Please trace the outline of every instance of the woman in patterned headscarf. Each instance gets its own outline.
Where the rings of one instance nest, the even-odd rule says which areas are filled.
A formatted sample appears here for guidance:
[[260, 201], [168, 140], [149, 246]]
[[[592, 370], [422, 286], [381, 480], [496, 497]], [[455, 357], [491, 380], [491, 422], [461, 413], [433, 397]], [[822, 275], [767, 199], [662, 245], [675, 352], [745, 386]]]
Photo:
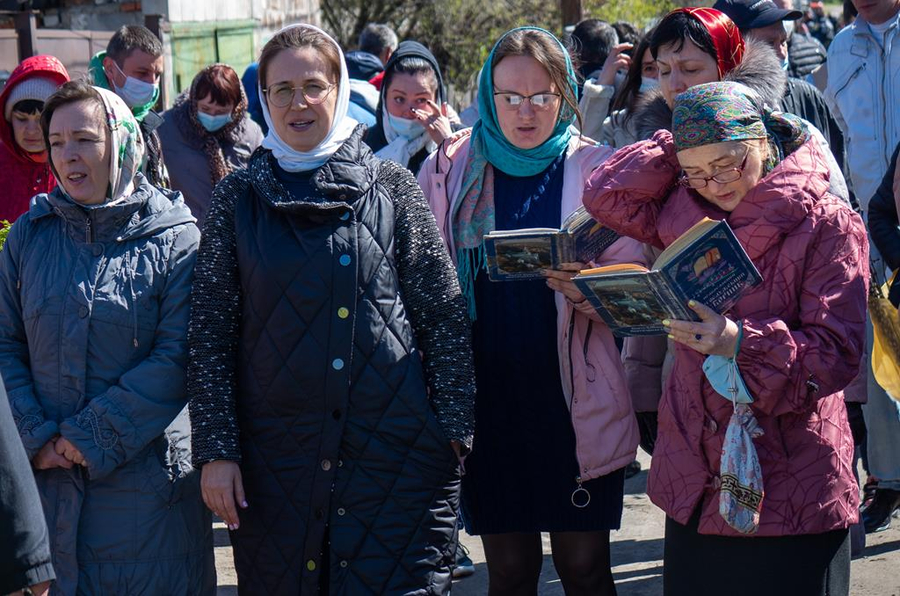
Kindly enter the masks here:
[[31, 461], [49, 529], [56, 594], [212, 594], [215, 588], [210, 517], [200, 498], [199, 476], [191, 469], [185, 416], [178, 417], [187, 402], [185, 372], [191, 283], [199, 233], [180, 194], [154, 189], [138, 171], [144, 150], [139, 127], [130, 110], [117, 95], [81, 82], [66, 83], [46, 101], [41, 122], [58, 188], [37, 196], [12, 228], [0, 256], [0, 369], [20, 436]]
[[[689, 303], [702, 322], [663, 321], [676, 344], [675, 362], [660, 405], [659, 430], [648, 487], [650, 498], [667, 513], [664, 581], [666, 594], [792, 595], [849, 594], [849, 526], [858, 520], [858, 488], [852, 471], [853, 441], [841, 392], [857, 374], [864, 347], [868, 253], [864, 224], [848, 205], [829, 192], [829, 174], [821, 146], [809, 137], [801, 120], [762, 108], [755, 93], [741, 84], [721, 82], [695, 86], [675, 98], [672, 132], [659, 131], [649, 140], [621, 149], [589, 178], [584, 204], [596, 218], [621, 233], [663, 249], [704, 217], [727, 221], [763, 277], [763, 282], [744, 294], [731, 310], [720, 315], [700, 304]], [[729, 386], [738, 389], [737, 400], [746, 403], [763, 433], [752, 441], [761, 467], [762, 488], [755, 493], [734, 489], [720, 467], [727, 426], [736, 406], [727, 398]], [[753, 527], [739, 527], [729, 507], [733, 497], [758, 517]], [[722, 370], [734, 371], [723, 384]]]

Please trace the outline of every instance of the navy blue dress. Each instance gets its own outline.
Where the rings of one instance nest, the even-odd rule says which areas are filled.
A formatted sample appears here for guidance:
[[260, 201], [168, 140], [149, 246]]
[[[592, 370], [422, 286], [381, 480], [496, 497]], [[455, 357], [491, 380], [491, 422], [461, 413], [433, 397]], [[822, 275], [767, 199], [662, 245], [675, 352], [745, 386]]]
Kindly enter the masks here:
[[[602, 531], [620, 527], [624, 486], [624, 468], [582, 485], [592, 494], [589, 506], [580, 510], [571, 503], [579, 468], [575, 453], [575, 436], [561, 382], [557, 341], [557, 312], [554, 293], [543, 281], [491, 282], [483, 271], [477, 277], [475, 290], [477, 317], [472, 331], [477, 385], [476, 404], [476, 426], [473, 451], [466, 461], [466, 474], [463, 478], [463, 517], [469, 534], [526, 532]], [[534, 177], [512, 177], [495, 168], [495, 229], [559, 228], [564, 165], [562, 159], [545, 184], [545, 190], [523, 214], [523, 203], [541, 186], [553, 165]]]

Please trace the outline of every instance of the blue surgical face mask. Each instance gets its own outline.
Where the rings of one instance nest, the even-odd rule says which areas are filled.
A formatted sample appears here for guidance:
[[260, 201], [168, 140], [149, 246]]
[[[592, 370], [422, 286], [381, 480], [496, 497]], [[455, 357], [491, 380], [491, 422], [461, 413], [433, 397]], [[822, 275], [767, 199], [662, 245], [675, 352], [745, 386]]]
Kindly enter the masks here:
[[788, 70], [790, 65], [788, 56], [787, 56], [783, 59], [782, 64], [782, 68], [784, 71]]
[[416, 120], [412, 120], [401, 118], [394, 116], [385, 110], [385, 113], [393, 130], [399, 135], [409, 140], [416, 138], [425, 132], [424, 127]]
[[126, 75], [117, 64], [113, 60], [113, 63], [122, 75], [126, 77], [125, 85], [121, 87], [112, 82], [115, 93], [120, 96], [129, 108], [143, 107], [153, 101], [157, 91], [157, 86]]
[[651, 90], [659, 87], [659, 83], [658, 79], [647, 77], [642, 77], [641, 84], [639, 89], [640, 93], [644, 93]]
[[214, 132], [219, 130], [228, 124], [229, 124], [232, 118], [231, 114], [211, 115], [201, 111], [197, 111], [197, 116], [200, 123], [208, 132]]

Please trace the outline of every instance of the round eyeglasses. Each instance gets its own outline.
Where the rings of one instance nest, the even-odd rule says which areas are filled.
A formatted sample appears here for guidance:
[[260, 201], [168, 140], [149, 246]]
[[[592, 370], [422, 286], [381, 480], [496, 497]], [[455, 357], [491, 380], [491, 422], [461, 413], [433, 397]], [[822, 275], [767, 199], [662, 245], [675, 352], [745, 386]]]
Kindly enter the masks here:
[[276, 107], [285, 108], [290, 106], [295, 103], [296, 92], [299, 91], [303, 99], [303, 103], [307, 105], [318, 105], [325, 101], [328, 95], [336, 86], [332, 84], [312, 83], [296, 87], [286, 83], [278, 83], [270, 86], [263, 91], [267, 96], [269, 103]]

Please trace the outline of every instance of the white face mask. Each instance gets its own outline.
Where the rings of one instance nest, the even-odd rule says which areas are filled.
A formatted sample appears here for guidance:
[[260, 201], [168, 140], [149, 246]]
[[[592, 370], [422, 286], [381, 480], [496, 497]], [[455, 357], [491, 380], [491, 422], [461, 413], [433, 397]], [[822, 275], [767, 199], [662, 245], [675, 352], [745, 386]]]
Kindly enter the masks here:
[[641, 84], [639, 89], [640, 93], [645, 93], [651, 90], [659, 87], [659, 83], [658, 79], [647, 77], [642, 77]]
[[796, 22], [792, 20], [782, 21], [788, 40], [794, 32]]
[[416, 120], [412, 120], [401, 118], [394, 116], [385, 110], [385, 114], [386, 114], [394, 131], [400, 136], [410, 140], [414, 139], [424, 133], [424, 127]]
[[153, 101], [157, 92], [157, 86], [126, 75], [114, 60], [113, 63], [116, 68], [126, 79], [124, 86], [120, 87], [112, 80], [114, 92], [121, 97], [128, 107], [132, 108], [144, 106]]

